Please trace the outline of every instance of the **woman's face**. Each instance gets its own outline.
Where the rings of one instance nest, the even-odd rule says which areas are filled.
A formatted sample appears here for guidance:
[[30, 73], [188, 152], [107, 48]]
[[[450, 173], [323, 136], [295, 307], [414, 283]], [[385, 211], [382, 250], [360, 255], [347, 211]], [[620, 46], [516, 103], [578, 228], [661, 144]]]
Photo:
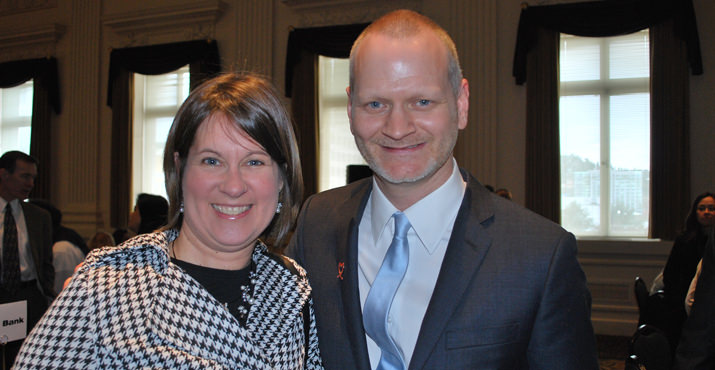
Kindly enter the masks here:
[[181, 233], [188, 240], [194, 256], [193, 262], [203, 261], [204, 265], [217, 268], [228, 267], [236, 257], [249, 258], [257, 239], [270, 223], [276, 212], [279, 194], [283, 184], [278, 166], [261, 146], [239, 129], [223, 115], [219, 114], [208, 117], [198, 129], [192, 146], [189, 151], [183, 175], [183, 195], [184, 215]]
[[703, 226], [711, 226], [715, 224], [715, 199], [712, 197], [704, 197], [698, 204], [696, 209], [698, 222]]

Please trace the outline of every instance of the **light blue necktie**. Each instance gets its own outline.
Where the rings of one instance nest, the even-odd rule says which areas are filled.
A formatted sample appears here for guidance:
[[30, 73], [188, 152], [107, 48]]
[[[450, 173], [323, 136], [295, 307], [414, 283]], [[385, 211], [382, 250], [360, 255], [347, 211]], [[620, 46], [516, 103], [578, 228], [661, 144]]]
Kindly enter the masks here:
[[405, 369], [405, 361], [401, 352], [388, 332], [387, 319], [394, 296], [405, 274], [409, 258], [409, 249], [407, 237], [407, 233], [411, 226], [408, 219], [403, 213], [399, 211], [393, 214], [395, 222], [395, 230], [393, 239], [366, 299], [363, 309], [363, 320], [366, 332], [374, 340], [381, 350], [381, 357], [377, 369], [382, 370]]

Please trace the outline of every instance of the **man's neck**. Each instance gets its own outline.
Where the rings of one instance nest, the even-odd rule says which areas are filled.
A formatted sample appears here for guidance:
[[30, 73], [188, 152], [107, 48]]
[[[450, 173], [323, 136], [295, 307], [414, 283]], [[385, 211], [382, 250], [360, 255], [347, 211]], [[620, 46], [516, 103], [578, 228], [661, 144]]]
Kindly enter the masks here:
[[391, 183], [385, 180], [379, 176], [375, 175], [376, 182], [385, 196], [398, 210], [403, 211], [430, 194], [441, 186], [449, 179], [452, 174], [454, 160], [450, 160], [436, 172], [427, 178], [413, 182]]

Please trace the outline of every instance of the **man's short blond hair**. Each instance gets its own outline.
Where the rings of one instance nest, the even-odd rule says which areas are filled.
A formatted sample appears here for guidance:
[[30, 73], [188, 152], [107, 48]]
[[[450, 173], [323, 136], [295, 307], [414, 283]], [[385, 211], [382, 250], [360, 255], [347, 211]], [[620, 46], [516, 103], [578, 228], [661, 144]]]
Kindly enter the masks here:
[[462, 77], [462, 71], [460, 66], [458, 54], [454, 42], [446, 31], [434, 21], [427, 17], [411, 10], [401, 9], [386, 14], [374, 21], [361, 33], [353, 44], [350, 54], [350, 84], [351, 90], [354, 90], [355, 82], [355, 58], [362, 41], [371, 34], [379, 34], [398, 39], [404, 39], [416, 36], [420, 33], [431, 31], [441, 40], [447, 51], [448, 69], [446, 74], [455, 96], [458, 96], [460, 90]]

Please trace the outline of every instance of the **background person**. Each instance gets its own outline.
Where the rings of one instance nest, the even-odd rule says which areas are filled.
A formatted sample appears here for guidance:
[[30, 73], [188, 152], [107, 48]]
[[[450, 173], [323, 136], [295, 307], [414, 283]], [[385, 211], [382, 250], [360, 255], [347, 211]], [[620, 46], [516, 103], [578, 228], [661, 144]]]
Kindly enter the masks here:
[[[39, 320], [53, 298], [54, 269], [52, 263], [52, 223], [50, 215], [41, 208], [25, 202], [34, 186], [34, 182], [37, 175], [37, 159], [19, 151], [9, 151], [0, 156], [0, 207], [2, 214], [0, 234], [2, 234], [2, 254], [0, 280], [0, 304], [27, 300], [27, 329], [28, 333]], [[7, 343], [5, 347], [5, 368], [10, 368], [22, 344], [20, 340]]]
[[105, 231], [100, 230], [93, 235], [88, 242], [88, 246], [90, 250], [97, 249], [106, 246], [115, 246], [116, 244], [114, 239], [112, 235]]
[[497, 189], [495, 192], [497, 195], [509, 200], [513, 199], [512, 198], [512, 194], [508, 189], [504, 188], [499, 188], [501, 189]]
[[700, 273], [695, 291], [695, 297], [691, 311], [684, 325], [677, 349], [674, 362], [673, 370], [712, 370], [715, 366], [715, 317], [713, 313], [715, 309], [715, 228], [710, 228], [708, 240], [703, 255]]
[[130, 215], [128, 224], [128, 228], [138, 235], [153, 232], [166, 225], [168, 221], [167, 217], [168, 213], [168, 202], [164, 197], [157, 195], [142, 193], [137, 196], [136, 204], [133, 211]]
[[289, 251], [307, 270], [312, 284], [321, 351], [326, 369], [376, 369], [388, 364], [397, 369], [598, 369], [594, 334], [590, 319], [590, 295], [583, 272], [577, 260], [575, 237], [559, 226], [488, 191], [471, 174], [459, 169], [452, 153], [459, 131], [467, 126], [469, 88], [462, 76], [454, 43], [446, 32], [431, 20], [412, 11], [398, 10], [376, 20], [357, 38], [350, 55], [350, 85], [348, 89], [348, 117], [358, 148], [375, 175], [310, 197], [304, 204]]
[[93, 251], [26, 342], [16, 362], [16, 368], [112, 368], [313, 369], [322, 368], [308, 282], [304, 270], [288, 258], [269, 253], [261, 239], [282, 241], [294, 220], [302, 194], [301, 170], [291, 122], [274, 89], [267, 81], [252, 75], [226, 74], [204, 82], [191, 93], [179, 110], [169, 133], [164, 154], [164, 168], [169, 204], [169, 223], [163, 231], [140, 235], [115, 248], [103, 248]]
[[122, 228], [118, 228], [113, 231], [112, 235], [115, 242], [115, 245], [118, 245], [136, 235], [135, 232], [132, 231], [128, 229]]
[[671, 343], [672, 349], [676, 349], [687, 314], [684, 304], [688, 290], [697, 270], [697, 266], [703, 255], [708, 236], [709, 229], [715, 224], [715, 194], [706, 192], [697, 196], [693, 202], [685, 222], [684, 229], [676, 238], [663, 271], [663, 280], [666, 306], [663, 315], [662, 324], [654, 323], [663, 329]]
[[62, 225], [62, 212], [50, 202], [42, 199], [29, 199], [30, 203], [41, 207], [50, 213], [53, 227], [53, 234], [52, 257], [55, 274], [54, 281], [54, 292], [58, 294], [62, 290], [64, 281], [68, 278], [72, 276], [76, 266], [82, 262], [89, 250], [83, 237], [74, 230]]

